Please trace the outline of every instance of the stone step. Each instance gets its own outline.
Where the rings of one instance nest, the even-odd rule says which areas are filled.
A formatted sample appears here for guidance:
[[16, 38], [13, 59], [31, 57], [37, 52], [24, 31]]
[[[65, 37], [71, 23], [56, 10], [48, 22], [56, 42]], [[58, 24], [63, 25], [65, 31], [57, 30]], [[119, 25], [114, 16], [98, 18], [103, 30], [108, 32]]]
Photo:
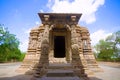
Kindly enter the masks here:
[[74, 77], [75, 75], [73, 71], [71, 70], [50, 70], [48, 71], [46, 76], [49, 77]]
[[56, 64], [58, 63], [54, 64], [49, 64], [48, 69], [72, 69], [72, 65], [69, 63], [65, 64], [67, 63]]
[[43, 77], [40, 79], [35, 79], [38, 80], [83, 80], [85, 79], [80, 79], [80, 78], [76, 76], [74, 77]]

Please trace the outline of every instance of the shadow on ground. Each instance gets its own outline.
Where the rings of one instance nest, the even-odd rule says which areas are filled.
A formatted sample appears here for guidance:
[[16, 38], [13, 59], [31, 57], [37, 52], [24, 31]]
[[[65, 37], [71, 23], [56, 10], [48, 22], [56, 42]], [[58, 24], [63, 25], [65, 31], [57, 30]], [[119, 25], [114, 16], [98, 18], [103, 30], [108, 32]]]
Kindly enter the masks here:
[[90, 77], [90, 80], [103, 80], [96, 77]]
[[[18, 75], [10, 77], [0, 77], [0, 80], [35, 80], [35, 79], [31, 78], [33, 77], [29, 75], [20, 74], [22, 75]], [[66, 80], [66, 79], [60, 78], [55, 79], [53, 78], [44, 78], [46, 79], [42, 79], [42, 80]], [[90, 80], [101, 80], [103, 79], [99, 79], [95, 77], [90, 77]], [[75, 79], [67, 79], [68, 80], [77, 80]], [[36, 79], [39, 80], [41, 79], [40, 79]], [[80, 78], [80, 80], [81, 80], [81, 79]]]

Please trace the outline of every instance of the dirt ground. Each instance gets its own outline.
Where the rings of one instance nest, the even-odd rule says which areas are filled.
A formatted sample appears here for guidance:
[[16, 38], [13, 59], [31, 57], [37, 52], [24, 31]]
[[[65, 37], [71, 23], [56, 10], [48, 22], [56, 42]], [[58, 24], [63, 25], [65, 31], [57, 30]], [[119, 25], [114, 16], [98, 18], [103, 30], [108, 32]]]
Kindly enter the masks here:
[[108, 66], [116, 68], [120, 68], [120, 62], [98, 62], [99, 66], [100, 65]]
[[95, 75], [98, 79], [99, 80], [120, 80], [120, 62], [114, 63], [116, 62], [98, 62], [100, 67], [103, 69], [103, 72], [95, 73]]
[[[104, 72], [99, 72], [94, 74], [94, 76], [90, 79], [93, 80], [120, 80], [120, 63], [108, 62], [98, 62], [99, 66], [103, 69]], [[0, 80], [30, 80], [31, 76], [30, 75], [26, 75], [15, 72], [15, 70], [22, 64], [18, 62], [16, 63], [4, 63], [0, 64]], [[71, 79], [67, 78], [61, 79], [63, 78], [59, 79], [53, 79], [56, 80], [76, 80], [78, 79], [73, 79], [72, 77]], [[54, 80], [52, 79], [41, 79], [44, 80]]]

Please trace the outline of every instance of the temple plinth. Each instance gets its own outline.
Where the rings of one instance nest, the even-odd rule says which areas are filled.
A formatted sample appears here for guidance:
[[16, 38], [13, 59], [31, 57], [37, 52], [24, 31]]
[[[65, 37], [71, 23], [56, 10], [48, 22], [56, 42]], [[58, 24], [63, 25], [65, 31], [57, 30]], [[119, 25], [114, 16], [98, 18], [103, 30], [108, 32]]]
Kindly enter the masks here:
[[[74, 75], [84, 79], [87, 80], [88, 80], [87, 74], [88, 75], [90, 70], [91, 71], [95, 72], [100, 70], [98, 66], [94, 56], [92, 52], [90, 40], [90, 34], [87, 28], [82, 26], [78, 25], [79, 20], [82, 14], [74, 14], [56, 13], [38, 13], [39, 16], [41, 20], [41, 25], [31, 30], [29, 39], [29, 43], [28, 50], [21, 66], [18, 70], [19, 71], [24, 72], [27, 74], [31, 74], [35, 77], [50, 76], [53, 73], [50, 71], [51, 67], [53, 71], [54, 70], [72, 70]], [[59, 67], [62, 65], [63, 65], [63, 67]], [[52, 67], [50, 66], [52, 65]], [[49, 73], [51, 72], [51, 74]], [[54, 65], [56, 66], [53, 66]]]

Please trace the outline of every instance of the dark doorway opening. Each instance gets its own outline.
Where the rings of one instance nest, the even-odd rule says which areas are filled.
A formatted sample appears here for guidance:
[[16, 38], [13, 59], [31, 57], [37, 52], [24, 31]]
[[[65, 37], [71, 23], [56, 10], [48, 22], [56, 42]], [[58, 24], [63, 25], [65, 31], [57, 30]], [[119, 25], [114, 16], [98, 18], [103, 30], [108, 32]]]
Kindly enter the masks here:
[[65, 48], [65, 37], [63, 36], [54, 36], [54, 57], [57, 58], [64, 58], [65, 56], [65, 51], [66, 53]]

